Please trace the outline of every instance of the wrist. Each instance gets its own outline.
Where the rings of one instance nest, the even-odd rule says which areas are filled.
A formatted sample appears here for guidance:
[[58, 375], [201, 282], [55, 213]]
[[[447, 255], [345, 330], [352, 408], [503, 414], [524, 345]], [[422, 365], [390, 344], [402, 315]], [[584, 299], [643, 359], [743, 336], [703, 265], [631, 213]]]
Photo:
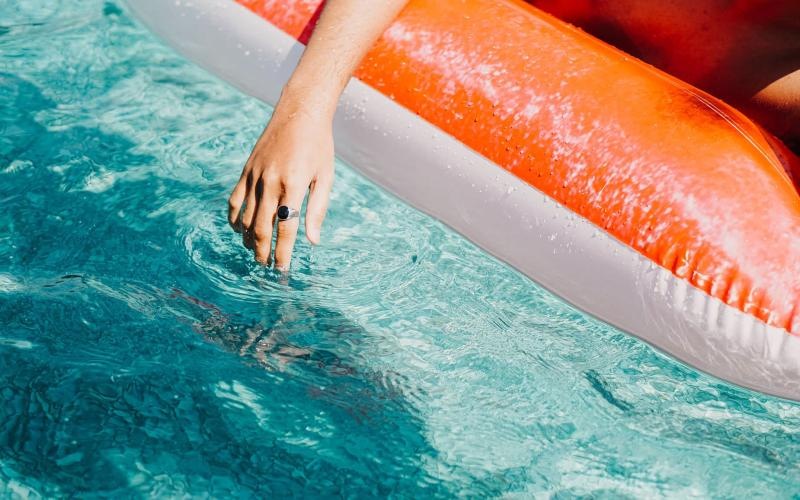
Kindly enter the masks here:
[[304, 114], [316, 119], [332, 121], [342, 89], [335, 87], [329, 87], [317, 84], [312, 85], [292, 79], [285, 85], [274, 111], [292, 115], [299, 114]]

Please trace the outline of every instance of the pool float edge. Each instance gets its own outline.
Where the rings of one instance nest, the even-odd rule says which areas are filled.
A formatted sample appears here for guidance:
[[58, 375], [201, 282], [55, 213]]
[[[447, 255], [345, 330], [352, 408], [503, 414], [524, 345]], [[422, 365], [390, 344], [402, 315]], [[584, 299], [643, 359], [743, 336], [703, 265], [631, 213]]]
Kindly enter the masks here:
[[[335, 127], [337, 154], [368, 177], [417, 208], [436, 217], [488, 251], [584, 311], [634, 335], [701, 370], [743, 386], [795, 400], [800, 399], [800, 347], [797, 337], [728, 305], [671, 272], [513, 174], [359, 80], [353, 78], [343, 96]], [[153, 0], [129, 0], [129, 4], [140, 19], [182, 53], [252, 95], [273, 104], [304, 47], [293, 38], [230, 0], [196, 0], [189, 3], [164, 3]]]

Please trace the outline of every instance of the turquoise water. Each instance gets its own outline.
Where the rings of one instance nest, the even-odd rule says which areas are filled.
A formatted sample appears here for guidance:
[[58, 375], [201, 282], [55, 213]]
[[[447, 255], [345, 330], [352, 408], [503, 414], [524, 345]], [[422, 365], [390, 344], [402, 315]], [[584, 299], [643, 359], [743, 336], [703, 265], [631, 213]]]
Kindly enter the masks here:
[[592, 496], [798, 497], [800, 493], [800, 406], [736, 388], [701, 374], [576, 311], [439, 224], [390, 197], [341, 164], [321, 247], [300, 243], [289, 282], [253, 264], [225, 222], [225, 200], [270, 110], [183, 60], [136, 23], [118, 3], [93, 0], [0, 0], [0, 496], [105, 496], [373, 496], [430, 497], [515, 495]]

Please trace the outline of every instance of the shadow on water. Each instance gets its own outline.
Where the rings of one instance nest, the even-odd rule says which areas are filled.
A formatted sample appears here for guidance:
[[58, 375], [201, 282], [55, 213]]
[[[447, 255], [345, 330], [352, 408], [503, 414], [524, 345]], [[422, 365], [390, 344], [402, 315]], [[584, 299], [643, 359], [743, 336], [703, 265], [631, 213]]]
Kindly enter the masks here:
[[[391, 372], [366, 368], [359, 358], [359, 346], [370, 334], [336, 312], [277, 295], [258, 304], [238, 304], [208, 282], [202, 283], [175, 235], [175, 213], [152, 210], [167, 200], [191, 195], [196, 187], [155, 175], [126, 177], [132, 167], [157, 164], [157, 159], [133, 152], [133, 145], [123, 137], [81, 126], [49, 131], [37, 122], [37, 114], [55, 106], [32, 84], [8, 74], [0, 75], [5, 92], [0, 95], [0, 177], [0, 198], [5, 208], [0, 218], [0, 275], [4, 287], [0, 294], [0, 365], [6, 367], [0, 374], [0, 475], [47, 493], [118, 493], [135, 489], [153, 494], [210, 493], [215, 494], [387, 494], [392, 491], [431, 495], [446, 493], [425, 472], [422, 462], [436, 453], [423, 435], [423, 424], [413, 405], [414, 389]], [[86, 180], [102, 171], [113, 174], [117, 182], [102, 189], [86, 189]]]

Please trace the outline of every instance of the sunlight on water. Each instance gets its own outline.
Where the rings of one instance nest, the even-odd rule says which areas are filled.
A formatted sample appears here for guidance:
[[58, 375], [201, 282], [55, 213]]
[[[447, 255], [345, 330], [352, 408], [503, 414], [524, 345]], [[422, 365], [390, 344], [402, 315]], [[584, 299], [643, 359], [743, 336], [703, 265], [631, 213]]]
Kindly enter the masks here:
[[118, 3], [97, 1], [0, 0], [0, 358], [0, 495], [74, 496], [90, 491], [103, 495], [369, 495], [435, 496], [557, 493], [562, 496], [789, 496], [800, 492], [800, 406], [726, 385], [676, 363], [639, 342], [577, 312], [439, 224], [395, 200], [341, 164], [320, 248], [300, 243], [289, 283], [255, 265], [225, 223], [225, 200], [270, 110], [178, 57], [135, 22]]

